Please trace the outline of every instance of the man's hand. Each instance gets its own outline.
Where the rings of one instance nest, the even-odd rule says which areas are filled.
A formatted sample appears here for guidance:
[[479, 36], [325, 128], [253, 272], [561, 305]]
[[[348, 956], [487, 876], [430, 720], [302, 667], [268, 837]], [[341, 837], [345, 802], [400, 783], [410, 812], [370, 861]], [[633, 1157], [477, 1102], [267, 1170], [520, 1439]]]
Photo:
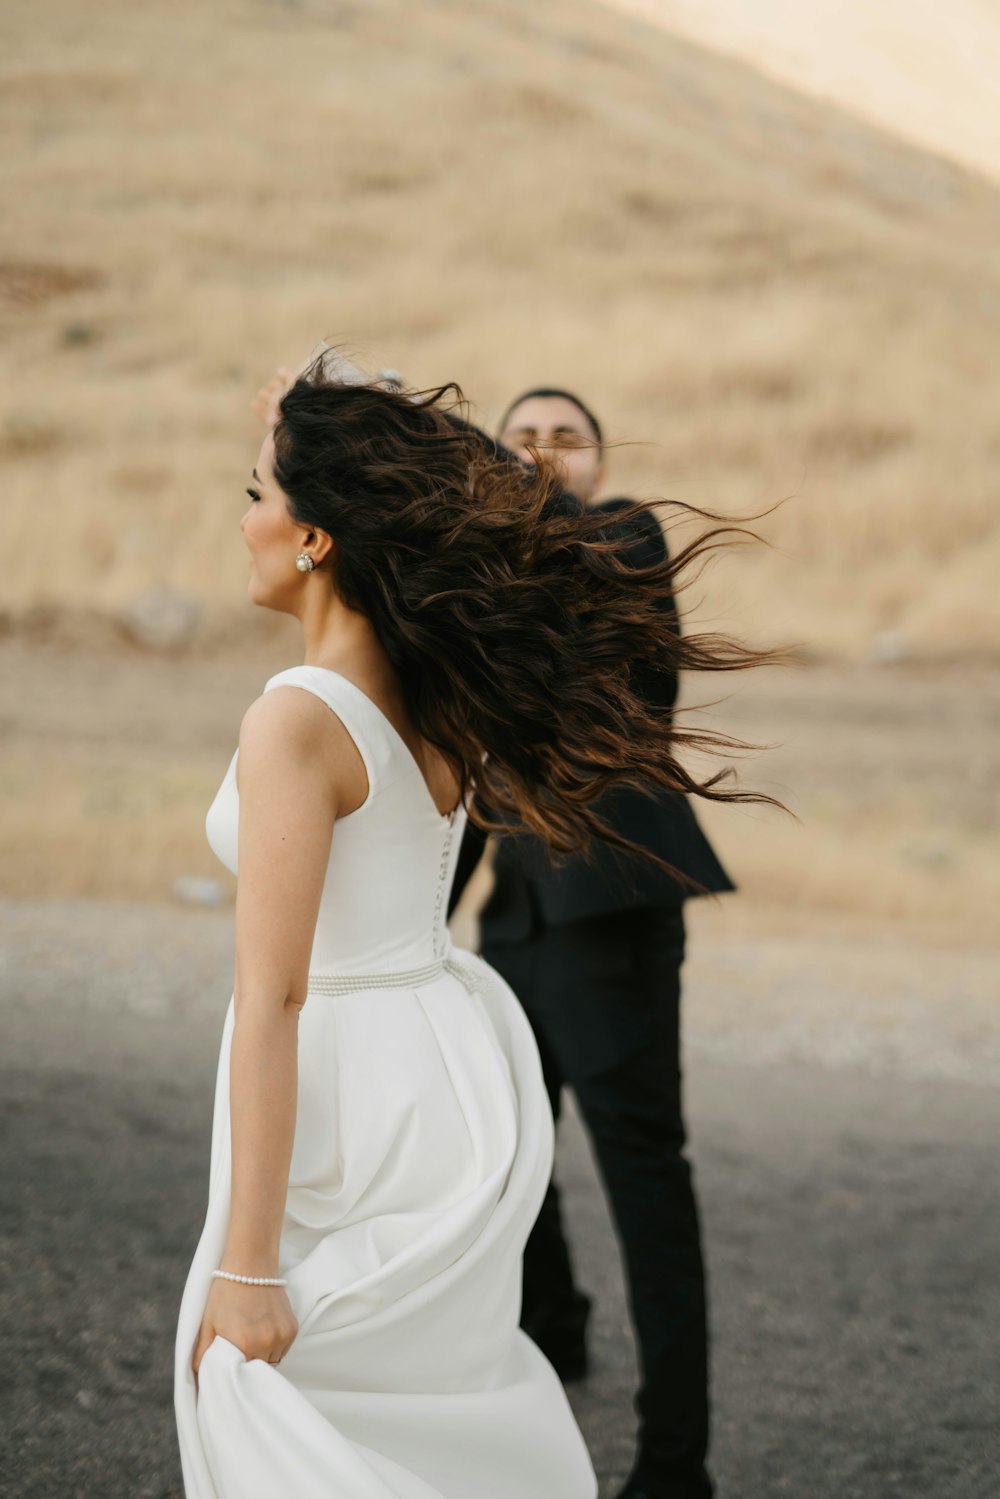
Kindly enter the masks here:
[[[371, 376], [323, 340], [317, 352], [322, 356], [325, 374], [346, 385], [371, 385], [395, 392], [405, 389], [405, 381], [398, 371], [383, 369], [375, 376]], [[273, 429], [278, 419], [281, 399], [304, 371], [311, 366], [313, 355], [298, 374], [280, 366], [273, 378], [259, 389], [255, 398], [251, 403], [251, 408], [261, 419], [269, 430]]]
[[280, 367], [273, 378], [259, 389], [255, 398], [251, 403], [251, 408], [261, 419], [269, 430], [273, 429], [278, 420], [280, 401], [295, 382], [297, 376], [285, 367]]

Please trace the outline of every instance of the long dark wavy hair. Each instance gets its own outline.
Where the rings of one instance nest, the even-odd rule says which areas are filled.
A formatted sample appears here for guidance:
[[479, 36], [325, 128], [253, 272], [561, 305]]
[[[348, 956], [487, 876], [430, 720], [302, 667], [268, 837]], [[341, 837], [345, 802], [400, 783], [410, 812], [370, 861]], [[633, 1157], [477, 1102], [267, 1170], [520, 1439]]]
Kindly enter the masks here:
[[584, 850], [595, 837], [632, 854], [640, 851], [605, 825], [593, 804], [612, 786], [682, 792], [721, 801], [771, 801], [734, 783], [729, 767], [698, 781], [678, 758], [683, 750], [732, 751], [746, 746], [719, 732], [684, 726], [646, 690], [658, 673], [740, 671], [776, 657], [715, 633], [680, 634], [671, 598], [677, 578], [742, 531], [719, 518], [669, 560], [637, 567], [626, 540], [629, 521], [656, 522], [643, 502], [609, 515], [584, 510], [560, 490], [550, 470], [521, 465], [460, 417], [465, 402], [457, 385], [411, 393], [383, 384], [353, 385], [331, 376], [320, 355], [284, 396], [274, 434], [274, 471], [295, 520], [333, 537], [327, 562], [342, 600], [369, 618], [400, 679], [412, 725], [453, 765], [474, 821], [489, 831], [524, 829], [540, 836], [555, 854]]

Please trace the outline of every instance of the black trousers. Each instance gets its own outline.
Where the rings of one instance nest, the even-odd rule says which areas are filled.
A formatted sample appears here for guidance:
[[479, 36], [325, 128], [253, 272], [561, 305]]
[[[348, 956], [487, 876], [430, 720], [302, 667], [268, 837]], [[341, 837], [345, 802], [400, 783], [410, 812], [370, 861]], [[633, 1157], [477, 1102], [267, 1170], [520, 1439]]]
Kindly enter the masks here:
[[[704, 1465], [709, 1433], [706, 1289], [699, 1221], [690, 1166], [683, 1152], [686, 1138], [682, 1110], [679, 1031], [680, 974], [685, 934], [681, 907], [645, 907], [548, 928], [537, 919], [528, 938], [512, 943], [491, 942], [488, 923], [484, 923], [482, 954], [506, 979], [526, 1010], [537, 1039], [554, 1116], [558, 1122], [563, 1086], [572, 1088], [593, 1145], [623, 1253], [631, 1314], [639, 1352], [641, 1384], [635, 1403], [641, 1424], [634, 1480], [657, 1499], [703, 1499], [713, 1491]], [[580, 1300], [562, 1223], [558, 1187], [552, 1182], [525, 1251], [523, 1322], [528, 1323], [549, 1307], [555, 1318]]]

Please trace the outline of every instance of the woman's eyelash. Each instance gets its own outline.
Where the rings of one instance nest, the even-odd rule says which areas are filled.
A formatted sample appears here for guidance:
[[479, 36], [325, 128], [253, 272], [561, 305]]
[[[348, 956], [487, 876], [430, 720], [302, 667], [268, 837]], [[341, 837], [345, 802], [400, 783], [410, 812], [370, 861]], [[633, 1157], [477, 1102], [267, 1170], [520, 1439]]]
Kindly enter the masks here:
[[258, 491], [252, 488], [247, 488], [246, 491], [247, 495], [253, 500], [260, 501], [261, 497]]

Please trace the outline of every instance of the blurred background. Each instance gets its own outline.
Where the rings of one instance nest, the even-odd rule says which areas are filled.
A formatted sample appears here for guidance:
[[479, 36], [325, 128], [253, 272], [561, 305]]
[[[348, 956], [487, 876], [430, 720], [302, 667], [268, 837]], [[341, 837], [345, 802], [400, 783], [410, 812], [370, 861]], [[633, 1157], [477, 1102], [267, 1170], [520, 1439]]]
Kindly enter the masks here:
[[[190, 1126], [192, 1161], [208, 1150], [204, 1079], [172, 1025], [204, 1003], [211, 1037], [227, 998], [232, 882], [204, 838], [204, 816], [235, 746], [240, 717], [270, 674], [299, 659], [294, 620], [264, 616], [246, 598], [246, 552], [238, 528], [261, 431], [249, 401], [280, 364], [300, 364], [322, 336], [416, 384], [459, 381], [476, 419], [490, 426], [516, 393], [533, 384], [569, 385], [597, 411], [610, 440], [608, 493], [680, 500], [760, 522], [764, 543], [721, 557], [683, 597], [689, 628], [725, 628], [756, 644], [796, 644], [798, 668], [684, 686], [698, 719], [769, 747], [741, 763], [750, 784], [782, 798], [798, 820], [763, 810], [710, 807], [702, 814], [740, 894], [691, 906], [690, 1052], [706, 1090], [691, 1101], [707, 1152], [707, 1213], [725, 1219], [745, 1146], [760, 1167], [743, 1116], [720, 1123], [731, 1094], [714, 1070], [754, 1065], [859, 1069], [876, 1080], [872, 1108], [901, 1080], [974, 1089], [996, 1077], [1000, 864], [1000, 10], [989, 0], [7, 0], [0, 35], [0, 885], [12, 1058], [28, 1110], [33, 1068], [67, 1079], [136, 1067], [175, 1100], [179, 1067], [199, 1100]], [[985, 1493], [979, 1468], [964, 1489], [902, 1465], [797, 1494]], [[745, 1338], [745, 1380], [729, 1402], [753, 1401], [756, 1337], [720, 1271], [723, 1348]], [[149, 1335], [163, 1340], [202, 1179], [181, 1223]], [[784, 1491], [766, 1444], [722, 1421], [722, 1463], [757, 1440], [761, 1466], [749, 1494]], [[982, 1127], [984, 1092], [958, 1095], [938, 1136], [968, 1143]], [[116, 1160], [110, 1115], [99, 1128], [81, 1097], [79, 1141], [100, 1139]], [[984, 1260], [959, 1313], [969, 1338], [982, 1310]], [[66, 1396], [79, 1420], [101, 1407], [100, 1382]], [[144, 1254], [162, 1225], [165, 1204], [151, 1183]], [[100, 1492], [172, 1494], [175, 1475]], [[47, 1169], [66, 1187], [65, 1139], [51, 1143]], [[31, 1222], [58, 1210], [36, 1177]], [[23, 1492], [95, 1492], [82, 1477]], [[608, 1360], [617, 1359], [624, 1317], [607, 1322]], [[742, 1262], [737, 1244], [716, 1233], [724, 1267]], [[951, 1240], [925, 1230], [932, 1263]], [[628, 1465], [608, 1446], [602, 1475]]]
[[[728, 556], [686, 597], [690, 627], [723, 625], [758, 643], [795, 642], [813, 669], [733, 686], [725, 723], [780, 747], [744, 773], [788, 801], [807, 826], [729, 811], [712, 826], [754, 901], [899, 918], [978, 937], [998, 905], [996, 729], [1000, 648], [1000, 457], [995, 352], [1000, 331], [1000, 114], [992, 88], [1000, 27], [994, 7], [963, 0], [942, 29], [882, 0], [877, 49], [836, 6], [760, 4], [755, 32], [732, 0], [709, 5], [309, 0], [78, 6], [50, 1], [7, 7], [3, 100], [3, 361], [2, 646], [18, 701], [3, 748], [2, 888], [33, 894], [168, 896], [178, 875], [219, 876], [200, 825], [243, 706], [298, 647], [294, 624], [257, 615], [246, 599], [246, 556], [237, 527], [260, 432], [248, 400], [277, 364], [300, 362], [323, 335], [419, 384], [457, 379], [486, 425], [516, 391], [544, 380], [580, 388], [614, 442], [607, 490], [748, 514], [784, 502], [760, 527], [770, 544]], [[719, 683], [688, 688], [690, 702], [718, 697]]]

